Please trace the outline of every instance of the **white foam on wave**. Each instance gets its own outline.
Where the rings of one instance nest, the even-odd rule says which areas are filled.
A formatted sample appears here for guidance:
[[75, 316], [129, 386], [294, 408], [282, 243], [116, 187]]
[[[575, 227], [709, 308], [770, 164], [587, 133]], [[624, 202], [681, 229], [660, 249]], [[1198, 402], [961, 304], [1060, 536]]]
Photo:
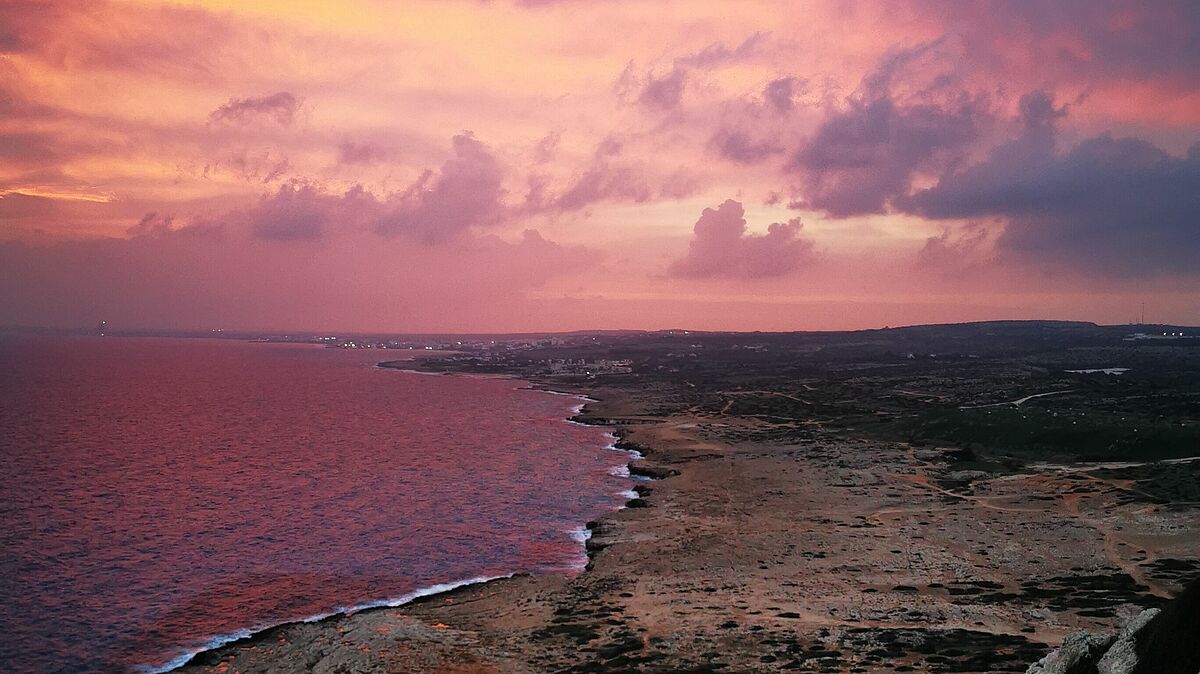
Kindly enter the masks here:
[[586, 543], [592, 536], [592, 531], [585, 526], [580, 526], [571, 529], [567, 532], [571, 539], [581, 546], [577, 557], [562, 566], [549, 568], [550, 571], [556, 571], [579, 572], [584, 570], [588, 564], [589, 560], [586, 550]]
[[586, 543], [592, 536], [591, 530], [584, 526], [580, 526], [569, 530], [568, 534], [573, 540], [579, 543]]
[[609, 444], [604, 447], [607, 449], [624, 453], [632, 460], [639, 460], [645, 457], [638, 451], [634, 449], [619, 447], [617, 445], [619, 439], [615, 433], [611, 432], [606, 432], [605, 434], [609, 441]]
[[618, 495], [626, 499], [633, 499], [638, 498], [641, 496], [635, 491], [631, 489], [620, 492]]
[[585, 395], [529, 386], [515, 388], [515, 390], [527, 390], [557, 396], [574, 398], [582, 402], [571, 407], [569, 416], [562, 420], [566, 423], [579, 426], [591, 427], [595, 425], [576, 421], [573, 417], [580, 415], [588, 403], [597, 402], [596, 400]]
[[[619, 439], [615, 433], [607, 431], [606, 436], [609, 442], [605, 447], [605, 449], [625, 454], [629, 460], [638, 460], [643, 458], [640, 452], [631, 449], [621, 448], [617, 446]], [[622, 478], [629, 478], [633, 477], [629, 470], [628, 461], [614, 466], [609, 469], [608, 474], [615, 477]]]
[[213, 650], [229, 643], [250, 637], [260, 632], [287, 624], [304, 623], [314, 623], [338, 615], [348, 615], [367, 609], [402, 606], [420, 598], [445, 592], [465, 586], [479, 584], [512, 577], [515, 573], [501, 575], [476, 577], [424, 587], [396, 597], [360, 603], [297, 619], [261, 624], [255, 627], [240, 629], [230, 633], [213, 637], [195, 649], [181, 649], [179, 655], [160, 665], [140, 665], [135, 670], [148, 674], [164, 674], [188, 664], [197, 654]]

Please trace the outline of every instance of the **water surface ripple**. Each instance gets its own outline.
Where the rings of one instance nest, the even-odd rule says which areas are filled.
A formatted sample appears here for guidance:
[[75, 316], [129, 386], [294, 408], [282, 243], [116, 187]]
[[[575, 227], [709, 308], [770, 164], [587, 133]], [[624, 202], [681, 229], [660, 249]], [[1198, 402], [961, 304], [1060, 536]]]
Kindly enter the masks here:
[[582, 561], [577, 527], [598, 513], [618, 506], [630, 480], [609, 469], [624, 460], [601, 429], [562, 422], [579, 400], [529, 391], [513, 380], [411, 374], [373, 367], [390, 352], [332, 350], [299, 345], [239, 343], [234, 341], [0, 336], [0, 672], [102, 672], [159, 669], [222, 635], [405, 596], [440, 584], [525, 571], [538, 572], [575, 569]]

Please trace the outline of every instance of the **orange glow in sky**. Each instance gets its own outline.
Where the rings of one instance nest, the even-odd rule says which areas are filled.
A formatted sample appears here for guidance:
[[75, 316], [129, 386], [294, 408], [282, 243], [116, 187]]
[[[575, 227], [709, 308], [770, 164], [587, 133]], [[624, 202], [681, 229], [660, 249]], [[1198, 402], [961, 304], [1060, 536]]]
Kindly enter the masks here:
[[127, 327], [493, 332], [600, 328], [827, 329], [1001, 318], [1052, 318], [1123, 322], [1136, 318], [1144, 300], [1151, 321], [1200, 324], [1200, 15], [1189, 2], [999, 3], [886, 2], [475, 0], [310, 2], [0, 1], [0, 325], [87, 326], [102, 318]]

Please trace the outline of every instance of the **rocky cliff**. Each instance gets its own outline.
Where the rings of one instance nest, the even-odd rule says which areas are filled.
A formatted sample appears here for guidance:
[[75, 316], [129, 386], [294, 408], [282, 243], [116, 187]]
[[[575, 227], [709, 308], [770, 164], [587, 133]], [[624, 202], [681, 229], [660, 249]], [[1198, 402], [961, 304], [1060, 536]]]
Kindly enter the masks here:
[[1162, 609], [1148, 609], [1126, 624], [1118, 634], [1096, 634], [1081, 632], [1070, 635], [1058, 649], [1029, 668], [1026, 674], [1200, 674], [1200, 580], [1194, 582], [1177, 598]]

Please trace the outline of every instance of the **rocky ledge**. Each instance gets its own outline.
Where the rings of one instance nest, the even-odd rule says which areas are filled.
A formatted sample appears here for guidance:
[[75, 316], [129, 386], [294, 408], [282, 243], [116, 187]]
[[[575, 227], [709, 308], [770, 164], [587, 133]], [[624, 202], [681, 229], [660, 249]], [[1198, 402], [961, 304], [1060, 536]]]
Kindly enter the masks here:
[[1124, 626], [1118, 634], [1096, 634], [1082, 630], [1067, 637], [1061, 647], [1030, 667], [1026, 674], [1200, 674], [1200, 580], [1194, 582], [1176, 599], [1161, 609], [1155, 608], [1145, 610]]

